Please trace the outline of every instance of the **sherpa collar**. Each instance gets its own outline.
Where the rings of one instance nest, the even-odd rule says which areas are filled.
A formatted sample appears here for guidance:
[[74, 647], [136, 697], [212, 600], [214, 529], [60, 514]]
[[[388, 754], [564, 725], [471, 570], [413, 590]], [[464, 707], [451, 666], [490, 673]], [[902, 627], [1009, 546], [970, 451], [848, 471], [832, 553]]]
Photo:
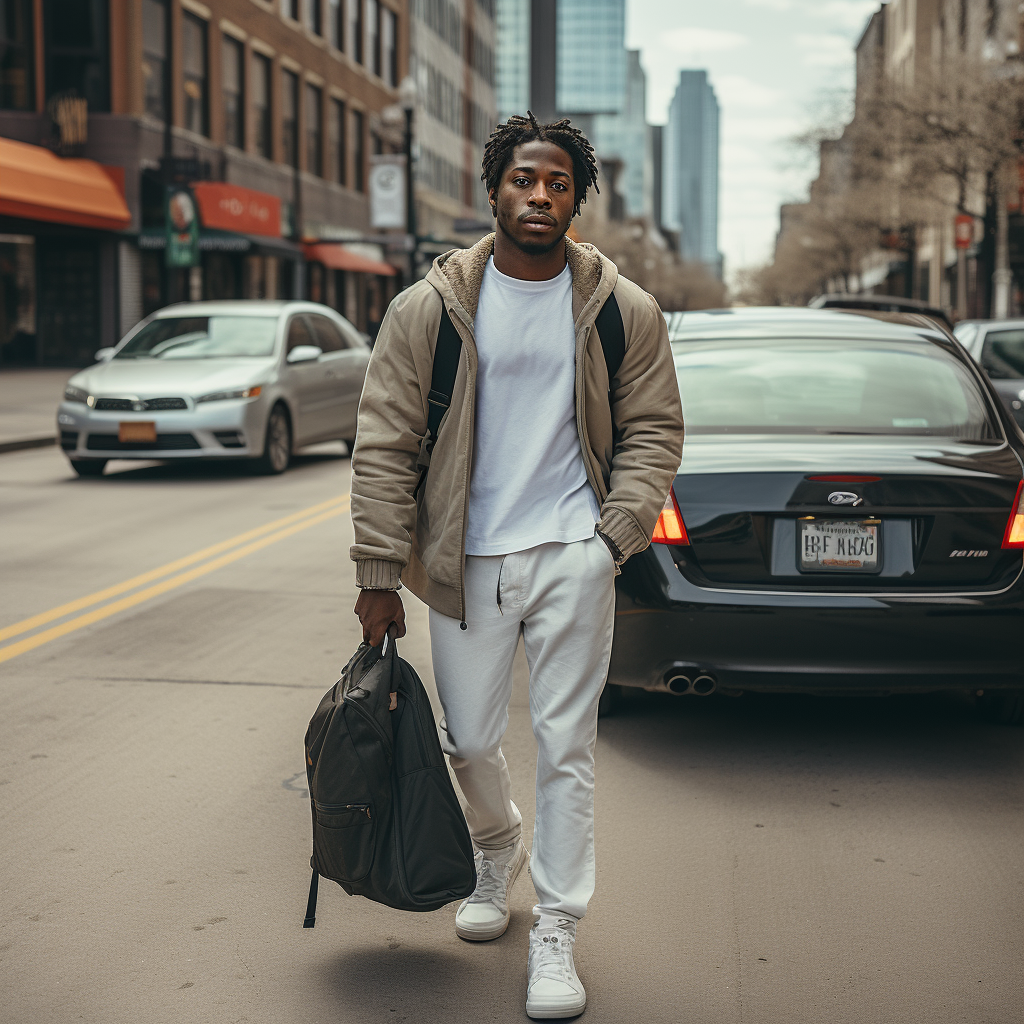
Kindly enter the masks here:
[[[455, 300], [467, 313], [470, 320], [475, 319], [479, 296], [486, 265], [493, 251], [494, 233], [490, 233], [468, 249], [454, 249], [437, 257], [427, 277], [428, 281], [444, 295]], [[566, 255], [572, 277], [574, 298], [574, 320], [578, 318], [598, 291], [602, 303], [614, 286], [618, 275], [616, 266], [589, 243], [577, 243], [566, 237]]]

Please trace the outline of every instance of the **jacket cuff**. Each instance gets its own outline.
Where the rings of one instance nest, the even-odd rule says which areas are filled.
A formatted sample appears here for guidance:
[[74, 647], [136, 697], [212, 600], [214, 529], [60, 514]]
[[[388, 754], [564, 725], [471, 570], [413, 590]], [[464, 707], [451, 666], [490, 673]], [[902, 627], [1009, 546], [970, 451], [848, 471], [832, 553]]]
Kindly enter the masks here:
[[597, 527], [621, 552], [623, 561], [647, 547], [651, 539], [644, 534], [631, 514], [619, 507], [606, 507], [602, 512], [601, 519]]
[[401, 571], [402, 567], [400, 563], [381, 559], [369, 558], [357, 560], [356, 565], [356, 586], [362, 589], [387, 590], [401, 590]]

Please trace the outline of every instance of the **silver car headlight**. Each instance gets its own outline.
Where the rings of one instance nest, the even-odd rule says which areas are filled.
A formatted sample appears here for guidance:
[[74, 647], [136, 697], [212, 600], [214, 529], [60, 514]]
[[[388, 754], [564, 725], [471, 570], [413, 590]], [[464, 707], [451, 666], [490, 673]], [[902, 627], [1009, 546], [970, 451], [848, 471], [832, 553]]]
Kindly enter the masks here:
[[258, 397], [262, 391], [262, 387], [258, 385], [242, 389], [227, 391], [222, 391], [211, 393], [196, 399], [197, 404], [205, 402], [233, 399], [252, 398]]
[[64, 401], [86, 404], [92, 404], [88, 401], [91, 397], [87, 391], [69, 384], [65, 387], [64, 396]]

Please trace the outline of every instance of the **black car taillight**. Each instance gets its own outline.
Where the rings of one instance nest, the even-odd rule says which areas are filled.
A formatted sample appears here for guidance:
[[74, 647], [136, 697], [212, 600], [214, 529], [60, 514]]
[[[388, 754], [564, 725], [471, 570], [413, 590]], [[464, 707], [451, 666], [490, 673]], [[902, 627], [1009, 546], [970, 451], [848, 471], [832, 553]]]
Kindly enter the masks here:
[[1003, 549], [1012, 548], [1024, 548], [1024, 479], [1018, 485], [1010, 517], [1008, 521], [1002, 545]]

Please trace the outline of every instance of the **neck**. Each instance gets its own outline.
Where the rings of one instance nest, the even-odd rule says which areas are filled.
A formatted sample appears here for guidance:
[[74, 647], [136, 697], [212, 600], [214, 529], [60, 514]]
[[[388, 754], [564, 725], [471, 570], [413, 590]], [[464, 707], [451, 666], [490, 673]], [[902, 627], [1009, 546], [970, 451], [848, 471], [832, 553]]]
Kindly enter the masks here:
[[493, 256], [496, 269], [509, 277], [531, 281], [549, 280], [559, 275], [567, 266], [566, 249], [563, 239], [548, 252], [536, 254], [524, 252], [504, 233], [499, 225], [496, 231]]

